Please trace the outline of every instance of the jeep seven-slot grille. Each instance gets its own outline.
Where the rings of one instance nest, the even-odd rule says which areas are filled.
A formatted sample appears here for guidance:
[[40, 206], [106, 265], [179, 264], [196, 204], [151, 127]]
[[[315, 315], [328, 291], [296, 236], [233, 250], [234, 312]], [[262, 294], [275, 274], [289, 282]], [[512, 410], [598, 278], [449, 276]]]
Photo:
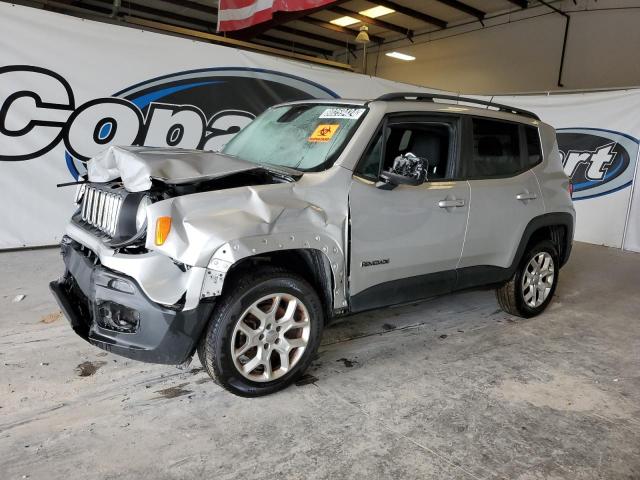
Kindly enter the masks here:
[[117, 194], [104, 191], [87, 185], [82, 199], [81, 216], [84, 221], [108, 235], [113, 237], [116, 231], [118, 219], [123, 199]]

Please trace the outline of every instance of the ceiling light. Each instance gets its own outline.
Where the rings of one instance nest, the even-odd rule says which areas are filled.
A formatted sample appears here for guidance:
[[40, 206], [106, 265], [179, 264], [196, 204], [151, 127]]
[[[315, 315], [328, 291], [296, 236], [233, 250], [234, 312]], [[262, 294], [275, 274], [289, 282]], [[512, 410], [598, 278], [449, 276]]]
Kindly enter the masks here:
[[401, 60], [408, 61], [413, 61], [417, 58], [416, 57], [406, 54], [398, 52], [392, 51], [394, 52], [390, 52], [386, 53], [386, 57], [387, 56]]
[[370, 18], [375, 18], [395, 12], [395, 10], [382, 6], [377, 6], [358, 12], [362, 15], [366, 16]]
[[352, 17], [346, 16], [344, 16], [330, 21], [330, 23], [340, 26], [345, 27], [359, 22], [360, 21]]
[[370, 42], [370, 38], [368, 34], [368, 26], [364, 25], [360, 27], [360, 30], [355, 39], [355, 42], [360, 43], [366, 44], [366, 43]]

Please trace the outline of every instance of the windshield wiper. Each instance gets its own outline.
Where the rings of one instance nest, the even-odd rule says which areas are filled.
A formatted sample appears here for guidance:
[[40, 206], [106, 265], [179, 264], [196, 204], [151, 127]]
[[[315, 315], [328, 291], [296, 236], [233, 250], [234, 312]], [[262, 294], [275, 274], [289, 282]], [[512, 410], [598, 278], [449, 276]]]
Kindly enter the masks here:
[[294, 181], [301, 177], [305, 172], [289, 167], [264, 163], [258, 164], [258, 165], [266, 170]]

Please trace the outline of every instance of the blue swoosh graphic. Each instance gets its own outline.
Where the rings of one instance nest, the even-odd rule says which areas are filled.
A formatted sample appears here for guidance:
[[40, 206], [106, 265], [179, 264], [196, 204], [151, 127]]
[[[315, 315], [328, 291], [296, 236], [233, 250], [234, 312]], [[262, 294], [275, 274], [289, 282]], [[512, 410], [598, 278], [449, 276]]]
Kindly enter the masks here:
[[587, 189], [587, 188], [604, 182], [615, 175], [622, 167], [623, 163], [619, 162], [615, 169], [607, 172], [604, 177], [600, 180], [591, 180], [575, 184], [573, 186], [576, 192]]
[[142, 109], [149, 105], [152, 102], [171, 94], [200, 86], [220, 83], [224, 83], [224, 81], [208, 81], [206, 82], [199, 82], [171, 87], [156, 91], [136, 98], [131, 100], [135, 105]]

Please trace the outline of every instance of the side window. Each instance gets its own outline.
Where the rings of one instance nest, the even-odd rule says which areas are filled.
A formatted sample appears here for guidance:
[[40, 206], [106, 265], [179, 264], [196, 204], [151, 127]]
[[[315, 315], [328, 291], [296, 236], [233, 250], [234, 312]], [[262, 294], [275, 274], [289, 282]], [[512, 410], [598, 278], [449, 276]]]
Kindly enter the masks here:
[[519, 126], [515, 123], [475, 118], [472, 120], [473, 126], [473, 158], [467, 169], [467, 177], [474, 178], [492, 177], [514, 175], [522, 170], [519, 143]]
[[387, 139], [384, 158], [383, 170], [390, 170], [395, 160], [400, 156], [410, 154], [420, 158], [428, 165], [427, 174], [427, 181], [447, 178], [447, 172], [449, 160], [449, 153], [452, 137], [452, 129], [449, 124], [439, 123], [399, 123], [389, 125], [387, 132]]
[[528, 156], [527, 157], [527, 168], [531, 168], [541, 162], [542, 156], [539, 134], [537, 128], [530, 126], [525, 126], [525, 132]]
[[382, 131], [378, 132], [356, 168], [356, 173], [371, 180], [377, 181], [382, 161], [382, 170], [390, 170], [397, 158], [403, 155], [411, 154], [422, 159], [428, 165], [427, 174], [427, 181], [448, 178], [448, 170], [451, 145], [454, 138], [454, 128], [452, 123], [418, 122], [405, 122], [391, 123], [386, 127], [385, 143], [383, 147]]

